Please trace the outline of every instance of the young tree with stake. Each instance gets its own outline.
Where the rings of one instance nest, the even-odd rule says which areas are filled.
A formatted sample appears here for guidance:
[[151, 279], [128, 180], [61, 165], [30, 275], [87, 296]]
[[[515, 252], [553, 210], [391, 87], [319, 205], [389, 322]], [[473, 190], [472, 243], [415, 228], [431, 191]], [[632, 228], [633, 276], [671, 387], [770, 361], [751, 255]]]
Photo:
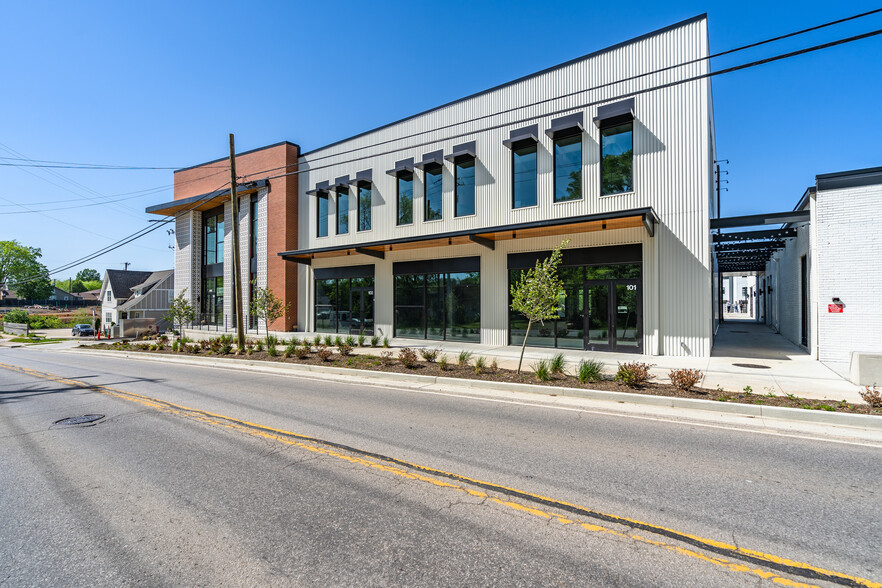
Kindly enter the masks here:
[[253, 280], [254, 290], [254, 296], [250, 306], [251, 313], [260, 319], [264, 322], [267, 335], [269, 334], [268, 324], [277, 320], [283, 316], [290, 306], [290, 303], [282, 304], [282, 300], [275, 296], [269, 288], [264, 288], [257, 286], [256, 280]]
[[164, 318], [171, 323], [173, 330], [176, 323], [180, 326], [180, 331], [182, 334], [183, 324], [192, 322], [195, 318], [195, 311], [189, 301], [185, 298], [186, 288], [184, 288], [177, 297], [173, 298], [168, 311]]
[[520, 356], [517, 373], [520, 373], [526, 344], [532, 324], [536, 322], [557, 318], [558, 314], [560, 295], [563, 290], [563, 284], [557, 273], [557, 268], [561, 262], [562, 256], [561, 250], [569, 244], [570, 240], [565, 240], [552, 253], [547, 259], [537, 261], [536, 266], [522, 273], [520, 279], [511, 286], [511, 294], [512, 298], [511, 309], [522, 314], [528, 321]]

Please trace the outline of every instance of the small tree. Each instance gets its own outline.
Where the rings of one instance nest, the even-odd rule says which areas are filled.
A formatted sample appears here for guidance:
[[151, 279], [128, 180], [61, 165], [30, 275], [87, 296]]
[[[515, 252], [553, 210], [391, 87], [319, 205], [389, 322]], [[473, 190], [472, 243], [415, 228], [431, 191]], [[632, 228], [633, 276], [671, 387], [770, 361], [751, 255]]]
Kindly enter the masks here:
[[186, 288], [184, 288], [177, 297], [173, 298], [168, 311], [164, 318], [171, 323], [174, 330], [175, 323], [179, 325], [182, 333], [183, 324], [192, 322], [195, 318], [195, 311], [189, 301], [185, 298]]
[[557, 268], [562, 259], [561, 249], [568, 245], [569, 240], [565, 240], [552, 253], [547, 259], [537, 261], [535, 268], [530, 269], [522, 273], [520, 279], [511, 286], [511, 294], [512, 298], [511, 309], [522, 314], [528, 321], [517, 372], [520, 373], [526, 344], [532, 324], [538, 321], [544, 324], [544, 320], [557, 318], [559, 305], [560, 295], [563, 289], [563, 284], [557, 273]]
[[251, 313], [259, 319], [262, 319], [265, 324], [266, 333], [269, 334], [269, 330], [268, 326], [270, 322], [274, 322], [283, 316], [290, 306], [290, 303], [285, 304], [268, 288], [258, 287], [256, 280], [252, 280], [254, 295], [250, 307]]

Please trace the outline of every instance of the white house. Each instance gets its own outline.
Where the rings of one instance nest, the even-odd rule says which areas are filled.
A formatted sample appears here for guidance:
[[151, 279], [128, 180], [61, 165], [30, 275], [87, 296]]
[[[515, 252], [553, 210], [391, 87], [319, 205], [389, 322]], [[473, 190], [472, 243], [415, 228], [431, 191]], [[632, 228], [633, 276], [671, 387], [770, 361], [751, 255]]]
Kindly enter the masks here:
[[165, 270], [154, 272], [140, 271], [106, 270], [100, 293], [102, 326], [121, 325], [120, 333], [126, 333], [125, 320], [152, 319], [152, 323], [158, 328], [164, 327], [163, 318], [167, 313], [174, 295], [174, 270]]

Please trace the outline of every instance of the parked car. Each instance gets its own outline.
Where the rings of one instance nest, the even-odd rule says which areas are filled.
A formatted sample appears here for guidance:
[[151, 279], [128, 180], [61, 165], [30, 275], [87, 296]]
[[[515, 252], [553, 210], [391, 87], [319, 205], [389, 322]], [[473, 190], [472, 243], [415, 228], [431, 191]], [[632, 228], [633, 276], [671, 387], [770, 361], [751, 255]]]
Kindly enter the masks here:
[[72, 329], [72, 336], [94, 336], [95, 332], [93, 328], [88, 324], [76, 324]]

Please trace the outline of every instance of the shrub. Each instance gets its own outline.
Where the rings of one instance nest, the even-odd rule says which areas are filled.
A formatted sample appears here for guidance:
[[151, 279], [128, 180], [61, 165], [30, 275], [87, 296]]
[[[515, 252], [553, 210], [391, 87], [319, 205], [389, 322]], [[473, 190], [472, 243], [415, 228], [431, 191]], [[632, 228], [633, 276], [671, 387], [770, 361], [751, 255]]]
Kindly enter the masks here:
[[577, 369], [577, 378], [580, 383], [594, 382], [602, 380], [602, 373], [604, 365], [602, 362], [593, 359], [585, 360], [584, 359], [579, 362]]
[[358, 347], [364, 347], [365, 345], [366, 337], [364, 334], [360, 334], [358, 337], [357, 341]]
[[446, 354], [445, 355], [441, 355], [438, 359], [438, 365], [440, 370], [445, 371], [449, 368], [449, 360]]
[[417, 367], [418, 361], [418, 357], [416, 351], [407, 347], [405, 347], [400, 350], [398, 355], [398, 359], [404, 367], [409, 369], [413, 369]]
[[323, 342], [326, 347], [328, 347], [332, 346], [333, 342], [333, 337], [329, 335], [327, 335], [323, 338]]
[[344, 339], [344, 344], [349, 346], [350, 348], [354, 348], [356, 345], [356, 340], [351, 334]]
[[469, 365], [472, 358], [472, 352], [464, 350], [458, 354], [457, 361], [460, 366]]
[[310, 352], [310, 347], [305, 344], [303, 345], [295, 346], [293, 352], [295, 356], [299, 359], [304, 359], [308, 357]]
[[380, 360], [382, 365], [386, 366], [391, 365], [392, 361], [392, 352], [388, 350], [385, 350], [380, 352]]
[[702, 379], [703, 374], [700, 370], [694, 369], [672, 369], [669, 373], [671, 384], [678, 390], [684, 392], [688, 391], [698, 383]]
[[264, 346], [264, 342], [262, 340], [258, 340], [255, 344], [254, 349], [255, 352], [259, 352], [263, 351]]
[[498, 359], [494, 358], [491, 363], [490, 366], [490, 370], [491, 372], [495, 372], [499, 369], [498, 365], [497, 360]]
[[388, 337], [384, 337], [383, 339], [382, 346], [385, 348], [389, 348], [390, 346], [390, 342]]
[[179, 340], [175, 339], [177, 340], [174, 340], [171, 346], [171, 351], [176, 352], [179, 350], [180, 344]]
[[270, 335], [268, 334], [265, 339], [267, 347], [271, 344], [275, 346], [279, 343], [278, 337], [274, 335]]
[[439, 349], [435, 349], [421, 348], [419, 351], [420, 355], [429, 363], [434, 363], [439, 355], [440, 351]]
[[313, 344], [316, 346], [318, 346], [322, 344], [322, 336], [318, 335], [317, 335], [313, 338]]
[[289, 344], [293, 344], [294, 347], [301, 345], [301, 341], [297, 336], [293, 337], [289, 340]]
[[550, 362], [547, 360], [540, 360], [533, 364], [532, 368], [534, 372], [535, 377], [540, 381], [545, 382], [551, 380]]
[[284, 358], [288, 358], [294, 355], [295, 348], [298, 347], [296, 340], [291, 340], [286, 346], [283, 355]]
[[275, 341], [270, 341], [268, 336], [267, 345], [267, 354], [272, 357], [278, 356], [277, 346]]
[[619, 367], [615, 377], [615, 381], [619, 382], [629, 387], [637, 388], [647, 383], [649, 379], [653, 378], [649, 371], [652, 366], [641, 362], [629, 362], [623, 364], [619, 362]]
[[29, 322], [28, 315], [26, 311], [21, 309], [14, 309], [9, 311], [2, 315], [4, 322], [13, 323], [25, 324]]
[[565, 374], [565, 362], [563, 353], [556, 353], [551, 359], [549, 363], [549, 368], [552, 374]]
[[474, 371], [476, 375], [480, 375], [486, 371], [486, 359], [482, 356], [480, 356], [475, 359], [474, 364]]
[[882, 408], [882, 394], [875, 383], [871, 388], [869, 385], [865, 386], [865, 390], [859, 392], [860, 396], [868, 404], [868, 413], [871, 413], [875, 409]]
[[378, 347], [380, 341], [380, 337], [375, 335], [371, 337], [370, 342], [371, 347]]
[[351, 354], [353, 347], [347, 343], [340, 343], [337, 347], [341, 356], [348, 356]]
[[332, 355], [332, 351], [329, 348], [325, 347], [321, 347], [317, 352], [317, 356], [324, 362], [329, 362]]

